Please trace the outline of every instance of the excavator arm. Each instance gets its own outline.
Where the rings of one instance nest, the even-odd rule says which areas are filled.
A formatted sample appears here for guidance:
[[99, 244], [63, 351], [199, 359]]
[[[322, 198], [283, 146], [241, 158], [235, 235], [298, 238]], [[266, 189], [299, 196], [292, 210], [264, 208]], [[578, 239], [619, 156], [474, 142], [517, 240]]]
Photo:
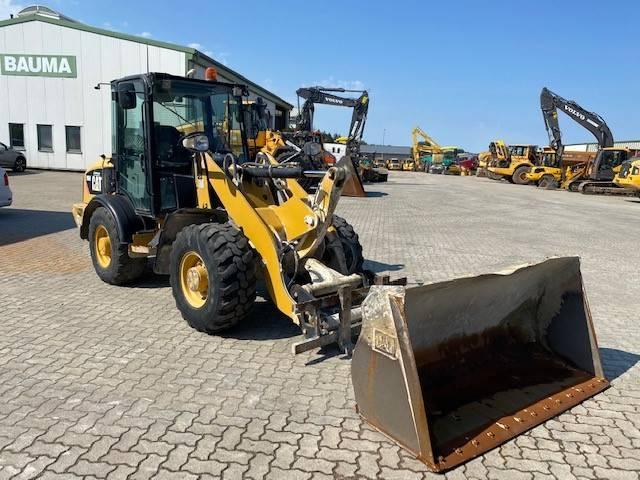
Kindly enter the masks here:
[[593, 134], [597, 141], [599, 149], [613, 146], [614, 142], [613, 136], [607, 124], [601, 116], [585, 109], [573, 101], [567, 100], [546, 88], [542, 89], [540, 97], [540, 104], [546, 129], [548, 133], [551, 146], [555, 149], [558, 159], [562, 158], [564, 147], [562, 143], [561, 132], [559, 126], [557, 110], [560, 110], [581, 126]]
[[[360, 144], [363, 134], [368, 112], [369, 100], [368, 92], [359, 90], [349, 90], [342, 88], [307, 87], [296, 90], [297, 95], [305, 101], [300, 111], [300, 115], [298, 121], [298, 128], [303, 131], [311, 131], [313, 128], [313, 120], [315, 104], [320, 104], [352, 108], [353, 110], [352, 118], [347, 141], [347, 150], [352, 154], [358, 154]], [[357, 98], [349, 98], [341, 97], [329, 92], [357, 92], [361, 95]]]
[[[349, 182], [344, 190], [344, 194], [348, 196], [366, 196], [361, 177], [358, 171], [360, 160], [360, 147], [369, 107], [369, 96], [367, 91], [357, 90], [350, 90], [342, 88], [307, 87], [296, 90], [299, 98], [305, 99], [298, 118], [298, 129], [303, 132], [311, 132], [313, 128], [313, 120], [315, 104], [320, 104], [353, 108], [352, 118], [346, 143], [347, 154], [351, 161], [353, 167], [349, 169], [353, 180]], [[356, 98], [341, 97], [331, 92], [357, 92], [361, 95]]]

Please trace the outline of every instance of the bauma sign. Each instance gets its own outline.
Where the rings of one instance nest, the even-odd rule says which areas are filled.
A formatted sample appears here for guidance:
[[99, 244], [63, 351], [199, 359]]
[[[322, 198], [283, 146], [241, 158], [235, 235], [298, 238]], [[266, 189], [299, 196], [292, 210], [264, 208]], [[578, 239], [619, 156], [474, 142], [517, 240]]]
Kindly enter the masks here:
[[0, 67], [2, 75], [29, 76], [62, 77], [77, 78], [76, 56], [47, 55], [31, 55], [9, 54], [0, 54]]

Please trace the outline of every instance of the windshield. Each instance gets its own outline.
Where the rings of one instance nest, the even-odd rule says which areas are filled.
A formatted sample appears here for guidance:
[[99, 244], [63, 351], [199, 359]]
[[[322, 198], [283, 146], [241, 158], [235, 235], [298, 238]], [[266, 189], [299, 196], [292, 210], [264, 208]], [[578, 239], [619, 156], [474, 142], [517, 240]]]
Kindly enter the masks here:
[[544, 153], [543, 156], [541, 164], [543, 166], [552, 167], [556, 166], [556, 154], [554, 153]]
[[153, 108], [154, 130], [158, 160], [161, 162], [165, 156], [175, 156], [175, 150], [180, 148], [179, 141], [185, 135], [196, 132], [202, 132], [208, 137], [211, 151], [215, 154], [233, 153], [240, 162], [247, 160], [247, 154], [243, 140], [240, 103], [232, 94], [231, 86], [215, 84], [208, 85], [194, 82], [167, 79], [154, 83], [153, 100]]

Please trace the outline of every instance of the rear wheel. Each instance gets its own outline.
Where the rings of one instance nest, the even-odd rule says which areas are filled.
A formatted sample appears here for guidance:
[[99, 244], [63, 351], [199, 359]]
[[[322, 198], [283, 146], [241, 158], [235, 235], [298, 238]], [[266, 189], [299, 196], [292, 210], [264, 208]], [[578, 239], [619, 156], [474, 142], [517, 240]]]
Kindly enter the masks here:
[[513, 183], [520, 185], [526, 185], [529, 183], [529, 179], [527, 178], [527, 174], [530, 170], [530, 167], [525, 165], [517, 167], [512, 176]]
[[236, 228], [227, 224], [202, 224], [188, 226], [178, 233], [171, 251], [170, 280], [176, 304], [183, 317], [192, 328], [207, 333], [217, 333], [232, 327], [246, 317], [254, 303], [256, 295], [256, 270], [257, 258], [246, 237]]
[[119, 285], [128, 283], [140, 277], [144, 272], [146, 265], [146, 258], [130, 258], [128, 252], [128, 244], [122, 242], [115, 220], [110, 212], [103, 207], [98, 207], [91, 217], [89, 227], [89, 240], [91, 256], [95, 271], [101, 280], [110, 284]]
[[23, 157], [17, 157], [14, 163], [13, 169], [11, 169], [15, 172], [24, 172], [26, 168], [26, 159]]

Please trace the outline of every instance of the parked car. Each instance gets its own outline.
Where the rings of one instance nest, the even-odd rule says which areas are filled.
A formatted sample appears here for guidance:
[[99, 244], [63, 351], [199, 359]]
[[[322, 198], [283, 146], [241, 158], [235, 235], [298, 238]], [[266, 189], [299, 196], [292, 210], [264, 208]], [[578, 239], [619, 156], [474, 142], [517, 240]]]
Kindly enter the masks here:
[[0, 166], [0, 207], [6, 206], [10, 206], [12, 203], [12, 192], [9, 186], [9, 180], [7, 172]]
[[26, 168], [26, 158], [23, 152], [15, 150], [9, 147], [2, 143], [0, 143], [0, 167], [9, 168], [16, 172], [23, 172]]

